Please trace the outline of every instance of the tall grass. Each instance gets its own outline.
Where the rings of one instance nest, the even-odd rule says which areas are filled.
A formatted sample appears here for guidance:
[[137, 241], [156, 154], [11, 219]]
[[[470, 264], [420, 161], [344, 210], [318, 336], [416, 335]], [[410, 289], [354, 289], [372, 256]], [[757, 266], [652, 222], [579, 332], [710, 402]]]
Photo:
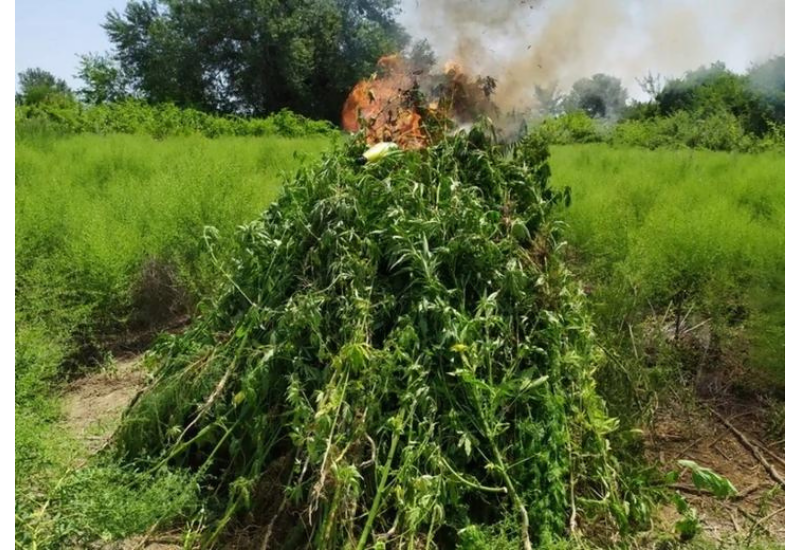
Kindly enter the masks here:
[[62, 297], [57, 304], [37, 304], [49, 310], [66, 305], [81, 306], [87, 315], [97, 316], [93, 324], [114, 324], [130, 313], [131, 291], [148, 259], [168, 264], [190, 295], [197, 295], [214, 283], [217, 276], [211, 269], [201, 236], [204, 225], [215, 225], [223, 235], [232, 235], [234, 227], [263, 210], [278, 190], [282, 170], [294, 171], [308, 155], [313, 156], [329, 146], [327, 137], [289, 139], [276, 137], [207, 139], [199, 137], [172, 138], [157, 142], [148, 137], [83, 135], [69, 138], [16, 143], [16, 222], [15, 235], [18, 288], [22, 293], [22, 310], [29, 309], [43, 287], [50, 302], [55, 292]]
[[635, 324], [654, 312], [662, 314], [669, 308], [713, 328], [709, 338], [717, 342], [722, 352], [748, 368], [748, 376], [763, 377], [782, 388], [784, 365], [784, 219], [784, 156], [777, 153], [745, 154], [693, 151], [618, 149], [600, 145], [554, 147], [552, 153], [553, 183], [557, 187], [571, 186], [572, 204], [565, 214], [569, 227], [568, 238], [575, 247], [584, 276], [591, 284], [595, 310], [614, 332]]
[[22, 547], [59, 548], [70, 544], [84, 547], [91, 538], [118, 538], [148, 529], [154, 521], [191, 508], [193, 489], [177, 472], [151, 479], [103, 462], [76, 473], [73, 469], [86, 452], [59, 427], [60, 405], [51, 388], [65, 377], [65, 367], [100, 358], [107, 337], [116, 336], [135, 324], [140, 327], [169, 320], [163, 315], [190, 311], [197, 297], [210, 291], [221, 280], [202, 239], [204, 225], [218, 227], [220, 248], [232, 243], [235, 226], [251, 219], [271, 202], [279, 189], [282, 171], [292, 171], [330, 146], [328, 137], [223, 137], [213, 140], [198, 136], [169, 138], [159, 141], [143, 135], [82, 135], [58, 138], [48, 132], [16, 140], [15, 203], [16, 317], [15, 360], [15, 462], [17, 541]]

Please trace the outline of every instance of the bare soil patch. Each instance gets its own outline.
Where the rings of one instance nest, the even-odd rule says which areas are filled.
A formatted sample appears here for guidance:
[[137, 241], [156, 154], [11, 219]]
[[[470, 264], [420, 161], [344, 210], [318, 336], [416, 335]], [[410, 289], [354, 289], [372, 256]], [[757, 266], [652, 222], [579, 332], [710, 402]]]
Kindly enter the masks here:
[[113, 433], [123, 412], [136, 394], [145, 385], [147, 377], [141, 365], [141, 356], [130, 356], [116, 360], [112, 368], [91, 374], [73, 382], [66, 388], [63, 401], [64, 405], [65, 428], [85, 444], [89, 453], [99, 450]]
[[[759, 449], [762, 455], [774, 468], [779, 476], [785, 479], [784, 452], [782, 442], [769, 442], [763, 410], [751, 403], [730, 401], [723, 403], [706, 402], [697, 404], [688, 404], [677, 396], [673, 402], [659, 408], [647, 440], [647, 456], [653, 463], [660, 464], [665, 472], [679, 467], [676, 462], [681, 459], [689, 459], [728, 478], [740, 492], [738, 497], [722, 500], [694, 489], [687, 473], [675, 487], [687, 501], [698, 510], [705, 535], [720, 544], [721, 548], [741, 548], [750, 539], [766, 538], [783, 543], [785, 536], [785, 491], [754, 454], [724, 422], [710, 411], [715, 411]], [[661, 518], [668, 530], [678, 517], [673, 510], [665, 510]]]

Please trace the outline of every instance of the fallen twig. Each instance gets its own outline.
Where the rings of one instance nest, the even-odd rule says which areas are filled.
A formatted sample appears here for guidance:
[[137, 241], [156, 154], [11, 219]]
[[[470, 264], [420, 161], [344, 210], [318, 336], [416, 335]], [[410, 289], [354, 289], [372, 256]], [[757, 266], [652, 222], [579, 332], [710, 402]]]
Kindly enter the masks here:
[[[711, 491], [704, 489], [700, 489], [692, 485], [676, 483], [669, 486], [671, 488], [684, 493], [701, 496], [714, 496]], [[728, 498], [728, 500], [736, 501], [743, 500], [761, 487], [761, 483], [756, 483]]]
[[710, 412], [720, 420], [739, 440], [753, 455], [764, 467], [772, 479], [779, 483], [781, 487], [785, 489], [785, 480], [777, 471], [771, 463], [766, 460], [761, 452], [742, 432], [737, 429], [724, 417], [713, 408], [709, 408]]
[[780, 463], [785, 467], [785, 459], [770, 449], [765, 444], [758, 440], [755, 440], [754, 443], [774, 459]]
[[769, 530], [765, 528], [763, 524], [768, 520], [780, 513], [785, 511], [785, 507], [782, 507], [761, 518], [754, 522], [754, 524], [750, 530], [747, 537], [745, 545], [749, 547], [751, 539], [757, 527], [759, 527], [765, 531], [769, 536]]
[[740, 531], [740, 526], [739, 526], [734, 513], [730, 510], [728, 510], [728, 513], [735, 531], [737, 533], [741, 532]]

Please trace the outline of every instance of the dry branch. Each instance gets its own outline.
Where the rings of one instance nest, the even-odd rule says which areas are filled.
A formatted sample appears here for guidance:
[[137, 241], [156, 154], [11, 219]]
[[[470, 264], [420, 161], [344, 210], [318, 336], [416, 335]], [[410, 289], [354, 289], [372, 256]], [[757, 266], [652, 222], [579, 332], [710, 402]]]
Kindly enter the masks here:
[[777, 471], [771, 463], [764, 457], [759, 448], [754, 445], [742, 432], [737, 429], [725, 418], [713, 408], [709, 408], [710, 412], [720, 420], [738, 439], [764, 467], [772, 479], [779, 483], [781, 487], [785, 489], [785, 480]]

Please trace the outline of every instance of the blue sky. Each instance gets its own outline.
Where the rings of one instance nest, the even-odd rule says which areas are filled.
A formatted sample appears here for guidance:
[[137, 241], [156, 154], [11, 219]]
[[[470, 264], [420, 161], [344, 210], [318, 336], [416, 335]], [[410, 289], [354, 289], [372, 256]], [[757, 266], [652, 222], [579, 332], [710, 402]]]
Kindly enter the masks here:
[[90, 52], [101, 52], [110, 48], [104, 31], [100, 26], [109, 10], [114, 9], [123, 10], [127, 0], [24, 0], [15, 2], [15, 72], [17, 73], [27, 68], [40, 67], [67, 81], [70, 86], [77, 86], [79, 81], [74, 78], [78, 61], [77, 55]]

